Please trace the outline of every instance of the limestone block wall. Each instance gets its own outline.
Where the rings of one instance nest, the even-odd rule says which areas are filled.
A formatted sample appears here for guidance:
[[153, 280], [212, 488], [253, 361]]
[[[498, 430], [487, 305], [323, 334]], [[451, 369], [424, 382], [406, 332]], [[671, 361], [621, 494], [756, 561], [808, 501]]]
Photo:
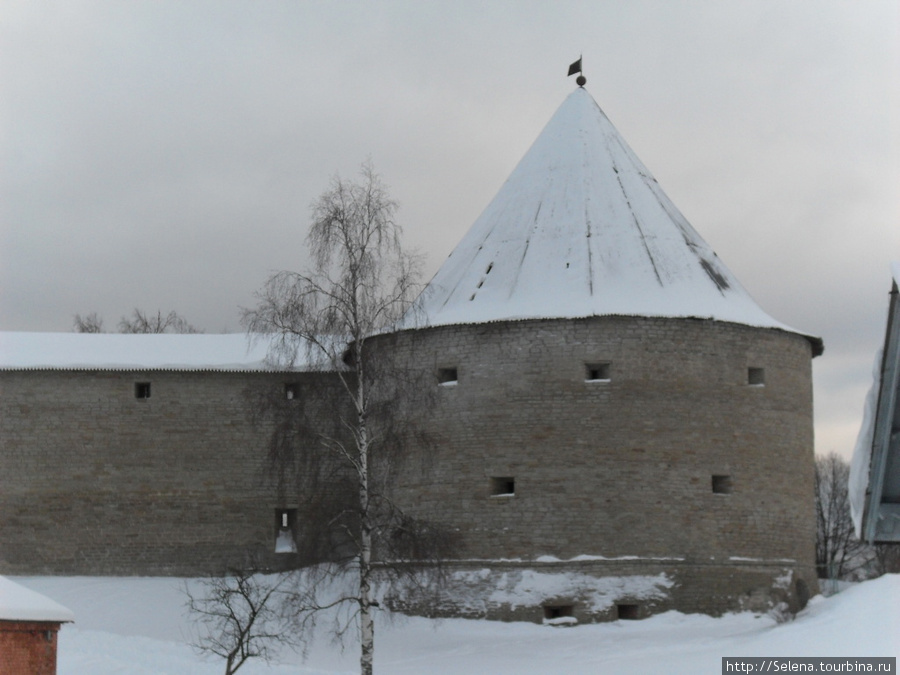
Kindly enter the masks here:
[[288, 495], [279, 494], [267, 467], [266, 443], [270, 430], [254, 421], [254, 400], [260, 395], [286, 398], [285, 383], [293, 383], [297, 403], [316, 391], [321, 376], [308, 374], [193, 372], [0, 371], [0, 572], [12, 574], [200, 574], [224, 569], [252, 551], [264, 565], [283, 566], [292, 562], [291, 554], [274, 555], [278, 510], [291, 506]]
[[[683, 597], [704, 595], [703, 586], [720, 587], [738, 569], [774, 567], [766, 584], [790, 569], [814, 591], [814, 474], [811, 369], [811, 346], [805, 338], [781, 331], [703, 320], [610, 317], [562, 321], [529, 321], [429, 328], [405, 333], [401, 342], [424, 367], [434, 370], [439, 399], [427, 423], [438, 439], [427, 475], [409, 465], [396, 498], [415, 514], [452, 527], [460, 537], [460, 560], [527, 561], [545, 557], [563, 561], [585, 556], [607, 559], [676, 559], [681, 570], [717, 569], [715, 581], [702, 582], [703, 572], [680, 573], [701, 585], [681, 591]], [[752, 590], [733, 583], [722, 602], [685, 599], [681, 604], [718, 612]]]

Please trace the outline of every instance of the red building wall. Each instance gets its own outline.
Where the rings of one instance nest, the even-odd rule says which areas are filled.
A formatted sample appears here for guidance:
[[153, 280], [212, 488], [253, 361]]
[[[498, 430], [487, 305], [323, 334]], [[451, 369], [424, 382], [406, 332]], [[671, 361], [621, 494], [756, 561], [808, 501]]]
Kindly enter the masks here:
[[56, 667], [57, 655], [57, 637], [60, 624], [55, 622], [9, 621], [0, 621], [0, 675], [55, 675], [57, 671]]

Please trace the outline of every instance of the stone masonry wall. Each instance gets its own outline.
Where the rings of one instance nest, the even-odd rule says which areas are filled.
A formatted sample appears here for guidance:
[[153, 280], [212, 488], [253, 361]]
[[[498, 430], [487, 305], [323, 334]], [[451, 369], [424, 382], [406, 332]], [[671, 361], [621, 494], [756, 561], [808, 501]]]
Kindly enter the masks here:
[[[276, 508], [292, 506], [285, 495], [279, 497], [267, 468], [267, 440], [272, 430], [254, 423], [254, 401], [261, 391], [283, 399], [285, 382], [299, 383], [295, 402], [314, 394], [322, 376], [262, 373], [190, 372], [0, 371], [0, 574], [194, 574], [218, 571], [241, 562], [251, 552], [265, 565], [282, 566], [296, 562], [291, 554], [274, 555]], [[150, 398], [138, 398], [136, 383], [150, 383]]]
[[[778, 567], [766, 584], [789, 568], [814, 591], [814, 480], [811, 369], [811, 346], [805, 338], [786, 332], [704, 320], [611, 317], [564, 321], [529, 321], [424, 329], [405, 333], [403, 342], [423, 367], [457, 375], [457, 381], [438, 384], [438, 402], [426, 423], [438, 439], [426, 473], [409, 464], [396, 499], [414, 514], [454, 529], [460, 539], [459, 560], [530, 561], [543, 557], [564, 561], [584, 556], [608, 559], [676, 558], [682, 569], [718, 569], [707, 582], [699, 571], [688, 575], [700, 585], [681, 592], [692, 608], [715, 612], [737, 607], [739, 596], [756, 592], [740, 583], [723, 592], [736, 568]], [[587, 382], [589, 364], [601, 377]], [[704, 583], [712, 591], [702, 600]]]
[[[623, 588], [639, 588], [663, 574], [668, 581], [643, 599], [639, 613], [668, 608], [714, 613], [781, 602], [796, 606], [815, 591], [811, 347], [805, 338], [786, 332], [704, 320], [606, 317], [576, 320], [528, 321], [423, 329], [375, 339], [399, 359], [417, 364], [433, 386], [413, 421], [425, 427], [435, 442], [401, 467], [394, 500], [411, 515], [434, 522], [457, 539], [453, 569], [477, 589], [471, 569], [486, 569], [482, 592], [522, 566], [554, 566], [554, 573], [630, 579]], [[333, 374], [193, 372], [0, 371], [0, 574], [202, 574], [221, 570], [252, 552], [265, 567], [285, 567], [302, 563], [302, 553], [274, 554], [278, 514], [288, 509], [302, 536], [314, 504], [301, 504], [302, 461], [293, 465], [298, 475], [279, 482], [269, 469], [269, 441], [296, 409], [323, 415], [331, 404], [323, 392], [337, 386]], [[538, 605], [513, 606], [495, 598], [483, 610], [494, 618], [533, 618], [547, 602], [567, 603], [566, 598], [543, 598]], [[295, 459], [303, 456], [303, 426], [281, 428]], [[576, 593], [568, 601], [586, 618], [604, 618], [612, 609], [589, 610]], [[469, 611], [452, 600], [444, 613]], [[150, 383], [150, 397], [141, 398], [140, 383]], [[268, 400], [266, 413], [260, 416], [259, 396]]]
[[636, 557], [610, 560], [584, 559], [565, 561], [457, 561], [446, 566], [443, 583], [439, 590], [408, 588], [387, 598], [387, 603], [396, 611], [433, 617], [487, 618], [495, 620], [540, 622], [549, 618], [553, 608], [567, 608], [564, 614], [582, 623], [614, 620], [622, 618], [639, 619], [672, 609], [687, 613], [700, 612], [716, 615], [729, 611], [780, 612], [785, 614], [801, 610], [817, 587], [814, 573], [792, 563], [753, 561], [705, 564]]

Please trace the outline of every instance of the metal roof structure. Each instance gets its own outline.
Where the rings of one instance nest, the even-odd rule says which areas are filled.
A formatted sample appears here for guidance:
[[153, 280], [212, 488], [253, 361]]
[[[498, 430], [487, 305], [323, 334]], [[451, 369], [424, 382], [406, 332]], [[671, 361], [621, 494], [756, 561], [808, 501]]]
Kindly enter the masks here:
[[[502, 187], [426, 287], [415, 310], [418, 323], [425, 326], [480, 323], [515, 319], [574, 318], [611, 315], [706, 318], [799, 333], [766, 314], [676, 207], [584, 87], [579, 87], [566, 98]], [[807, 335], [816, 356], [822, 351], [821, 339]]]
[[[876, 381], [872, 391], [878, 393], [874, 401], [874, 415], [869, 415], [868, 426], [861, 431], [864, 447], [871, 437], [867, 466], [853, 467], [866, 478], [860, 534], [866, 542], [900, 542], [900, 289], [900, 264], [895, 263], [893, 269], [893, 281], [889, 304], [888, 318], [880, 368], [876, 373]], [[864, 456], [867, 448], [858, 446], [857, 453]]]

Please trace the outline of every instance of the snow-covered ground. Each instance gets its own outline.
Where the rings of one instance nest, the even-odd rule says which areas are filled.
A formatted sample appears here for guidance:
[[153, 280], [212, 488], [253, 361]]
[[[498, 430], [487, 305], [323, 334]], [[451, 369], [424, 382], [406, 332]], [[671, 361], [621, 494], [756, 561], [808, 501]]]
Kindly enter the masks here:
[[[817, 596], [795, 620], [780, 624], [771, 616], [743, 613], [717, 618], [671, 612], [641, 621], [627, 621], [562, 628], [529, 624], [462, 620], [437, 621], [400, 617], [389, 623], [382, 616], [376, 630], [376, 672], [400, 675], [446, 675], [546, 673], [586, 674], [607, 673], [720, 673], [722, 656], [863, 656], [900, 657], [900, 575], [890, 575], [850, 587], [829, 598]], [[13, 580], [66, 606], [76, 614], [76, 624], [63, 626], [59, 642], [59, 675], [217, 675], [224, 672], [223, 662], [197, 656], [185, 642], [191, 625], [184, 615], [183, 580], [166, 578], [27, 577]], [[277, 675], [353, 673], [357, 668], [357, 651], [349, 644], [343, 651], [323, 635], [313, 643], [305, 660], [288, 652], [278, 665], [251, 661], [240, 671], [241, 675]]]

